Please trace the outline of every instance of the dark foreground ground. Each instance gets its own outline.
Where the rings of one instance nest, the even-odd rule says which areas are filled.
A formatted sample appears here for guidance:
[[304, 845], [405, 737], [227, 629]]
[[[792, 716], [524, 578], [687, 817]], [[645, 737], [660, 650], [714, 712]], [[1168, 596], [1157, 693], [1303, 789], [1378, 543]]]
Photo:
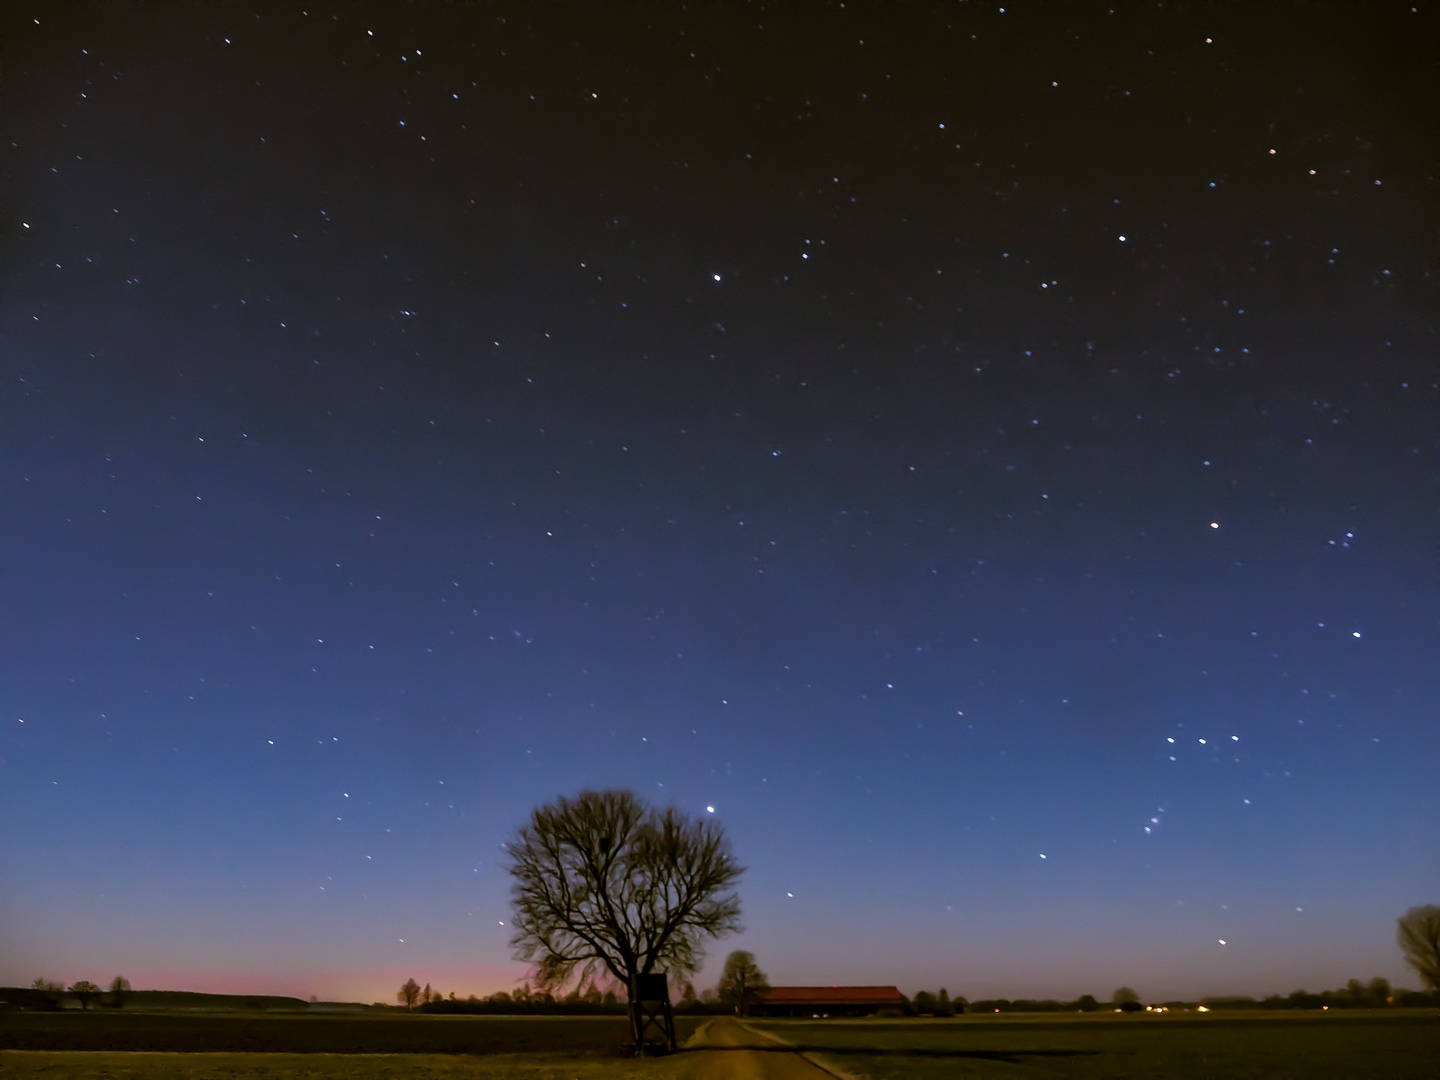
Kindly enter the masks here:
[[[1440, 1076], [1440, 1010], [1358, 1010], [1346, 1013], [1135, 1015], [1018, 1015], [930, 1020], [750, 1021], [748, 1036], [730, 1020], [718, 1020], [682, 1053], [659, 1059], [624, 1059], [617, 1054], [625, 1029], [620, 1018], [245, 1015], [103, 1014], [12, 1014], [0, 1016], [0, 1077], [10, 1080], [363, 1080], [685, 1080], [797, 1080], [803, 1074], [824, 1078], [820, 1070], [864, 1080], [946, 1080], [992, 1078], [1098, 1080], [1102, 1078], [1374, 1080], [1437, 1080]], [[680, 1019], [682, 1040], [692, 1035], [703, 1018]]]
[[891, 1080], [937, 1080], [961, 1077], [1167, 1078], [1306, 1078], [1310, 1080], [1440, 1080], [1440, 1010], [1358, 1010], [1346, 1012], [1268, 1012], [1152, 1015], [1068, 1014], [1061, 1016], [968, 1017], [951, 1020], [866, 1021], [753, 1021], [749, 1026], [777, 1037], [838, 1073]]
[[[0, 1050], [319, 1053], [330, 1054], [456, 1054], [477, 1055], [546, 1052], [585, 1055], [611, 1055], [617, 1052], [626, 1034], [626, 1019], [616, 1016], [586, 1017], [423, 1016], [403, 1014], [352, 1016], [151, 1013], [65, 1010], [54, 1012], [0, 1014]], [[695, 1018], [677, 1018], [677, 1033], [683, 1041], [699, 1024]]]

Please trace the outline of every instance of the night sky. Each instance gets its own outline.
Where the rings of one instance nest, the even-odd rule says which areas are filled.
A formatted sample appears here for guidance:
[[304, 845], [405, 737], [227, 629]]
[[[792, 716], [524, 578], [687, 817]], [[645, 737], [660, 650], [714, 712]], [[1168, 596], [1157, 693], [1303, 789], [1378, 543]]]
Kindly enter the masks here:
[[732, 4], [301, 4], [5, 4], [0, 42], [0, 984], [57, 979], [389, 1001], [406, 976], [463, 995], [513, 987], [504, 843], [536, 805], [588, 787], [620, 787], [722, 822], [743, 865], [744, 935], [715, 943], [697, 986], [712, 986], [728, 949], [749, 948], [774, 983], [882, 983], [978, 996], [1280, 994], [1379, 975], [1417, 986], [1393, 941], [1396, 915], [1440, 898], [1437, 285], [1440, 15], [1430, 5]]

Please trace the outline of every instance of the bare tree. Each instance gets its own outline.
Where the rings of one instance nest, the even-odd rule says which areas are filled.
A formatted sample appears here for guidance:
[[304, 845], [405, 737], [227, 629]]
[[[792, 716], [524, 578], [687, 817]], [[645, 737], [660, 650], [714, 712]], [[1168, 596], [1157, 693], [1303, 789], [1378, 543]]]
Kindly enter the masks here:
[[70, 993], [80, 1000], [83, 1010], [87, 1010], [90, 1002], [99, 996], [102, 992], [100, 987], [86, 980], [80, 980], [70, 986]]
[[556, 991], [577, 977], [582, 982], [606, 971], [628, 989], [634, 1007], [637, 976], [661, 972], [676, 976], [696, 972], [702, 958], [701, 939], [739, 930], [740, 903], [734, 887], [744, 869], [736, 863], [722, 829], [715, 822], [695, 820], [673, 808], [656, 810], [629, 791], [589, 791], [537, 808], [509, 845], [514, 932], [511, 941], [516, 957], [534, 965], [537, 987]]
[[753, 954], [745, 950], [734, 950], [727, 956], [716, 990], [717, 995], [722, 1002], [734, 1008], [737, 1015], [747, 1016], [749, 1005], [761, 990], [769, 989], [768, 976], [757, 967]]
[[397, 993], [397, 1001], [405, 1005], [408, 1010], [413, 1008], [420, 996], [422, 988], [410, 977]]
[[1440, 992], [1440, 906], [1426, 905], [1411, 908], [1397, 920], [1398, 940], [1407, 961], [1420, 975], [1426, 986], [1432, 991]]

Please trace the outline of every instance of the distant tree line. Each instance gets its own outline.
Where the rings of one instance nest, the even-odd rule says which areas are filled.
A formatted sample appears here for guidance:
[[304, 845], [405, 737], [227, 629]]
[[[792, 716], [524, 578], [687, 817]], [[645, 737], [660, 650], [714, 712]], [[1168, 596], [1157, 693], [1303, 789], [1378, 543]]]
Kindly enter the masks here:
[[1339, 1009], [1440, 1006], [1440, 993], [1399, 989], [1393, 989], [1387, 979], [1378, 976], [1365, 983], [1352, 978], [1344, 988], [1311, 993], [1304, 990], [1296, 990], [1285, 996], [1274, 994], [1260, 999], [1244, 996], [1206, 998], [1201, 1003], [1212, 1009], [1238, 1008], [1255, 1009]]
[[[627, 996], [612, 986], [589, 984], [558, 997], [547, 991], [534, 989], [527, 983], [512, 991], [500, 991], [481, 998], [473, 994], [463, 997], [435, 990], [428, 984], [422, 987], [411, 978], [397, 993], [397, 1004], [413, 1011], [432, 1014], [583, 1015], [625, 1015], [628, 1010]], [[729, 1012], [731, 1007], [722, 1004], [711, 989], [698, 996], [691, 982], [681, 984], [679, 997], [672, 1006], [677, 1014], [703, 1014]]]
[[982, 999], [970, 1002], [963, 997], [949, 999], [943, 988], [937, 995], [921, 990], [908, 1000], [911, 1015], [941, 1017], [966, 1012], [974, 1013], [1055, 1012], [1140, 1011], [1157, 1008], [1175, 1011], [1206, 1009], [1343, 1009], [1440, 1006], [1440, 993], [1392, 988], [1387, 978], [1377, 977], [1365, 982], [1352, 978], [1344, 988], [1312, 993], [1299, 989], [1286, 996], [1276, 994], [1261, 998], [1240, 995], [1203, 998], [1197, 1001], [1170, 1000], [1144, 1005], [1135, 992], [1125, 987], [1118, 989], [1107, 1003], [1087, 994], [1073, 1001], [1022, 999]]
[[88, 1010], [92, 1004], [102, 1004], [111, 1008], [122, 1008], [131, 992], [130, 981], [118, 975], [110, 982], [108, 992], [88, 980], [79, 980], [67, 987], [61, 982], [37, 977], [28, 988], [7, 990], [6, 999], [12, 1006], [33, 1010], [51, 1010], [63, 1008], [69, 1000], [78, 1001], [83, 1010]]

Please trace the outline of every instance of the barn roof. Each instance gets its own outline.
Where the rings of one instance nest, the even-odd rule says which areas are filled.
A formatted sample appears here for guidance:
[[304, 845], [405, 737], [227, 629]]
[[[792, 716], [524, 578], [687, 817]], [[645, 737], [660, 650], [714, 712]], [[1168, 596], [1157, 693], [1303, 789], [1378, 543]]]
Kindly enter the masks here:
[[906, 1000], [896, 986], [775, 986], [759, 992], [757, 996], [762, 1003], [776, 1005], [828, 1005], [869, 1004], [902, 1005]]

